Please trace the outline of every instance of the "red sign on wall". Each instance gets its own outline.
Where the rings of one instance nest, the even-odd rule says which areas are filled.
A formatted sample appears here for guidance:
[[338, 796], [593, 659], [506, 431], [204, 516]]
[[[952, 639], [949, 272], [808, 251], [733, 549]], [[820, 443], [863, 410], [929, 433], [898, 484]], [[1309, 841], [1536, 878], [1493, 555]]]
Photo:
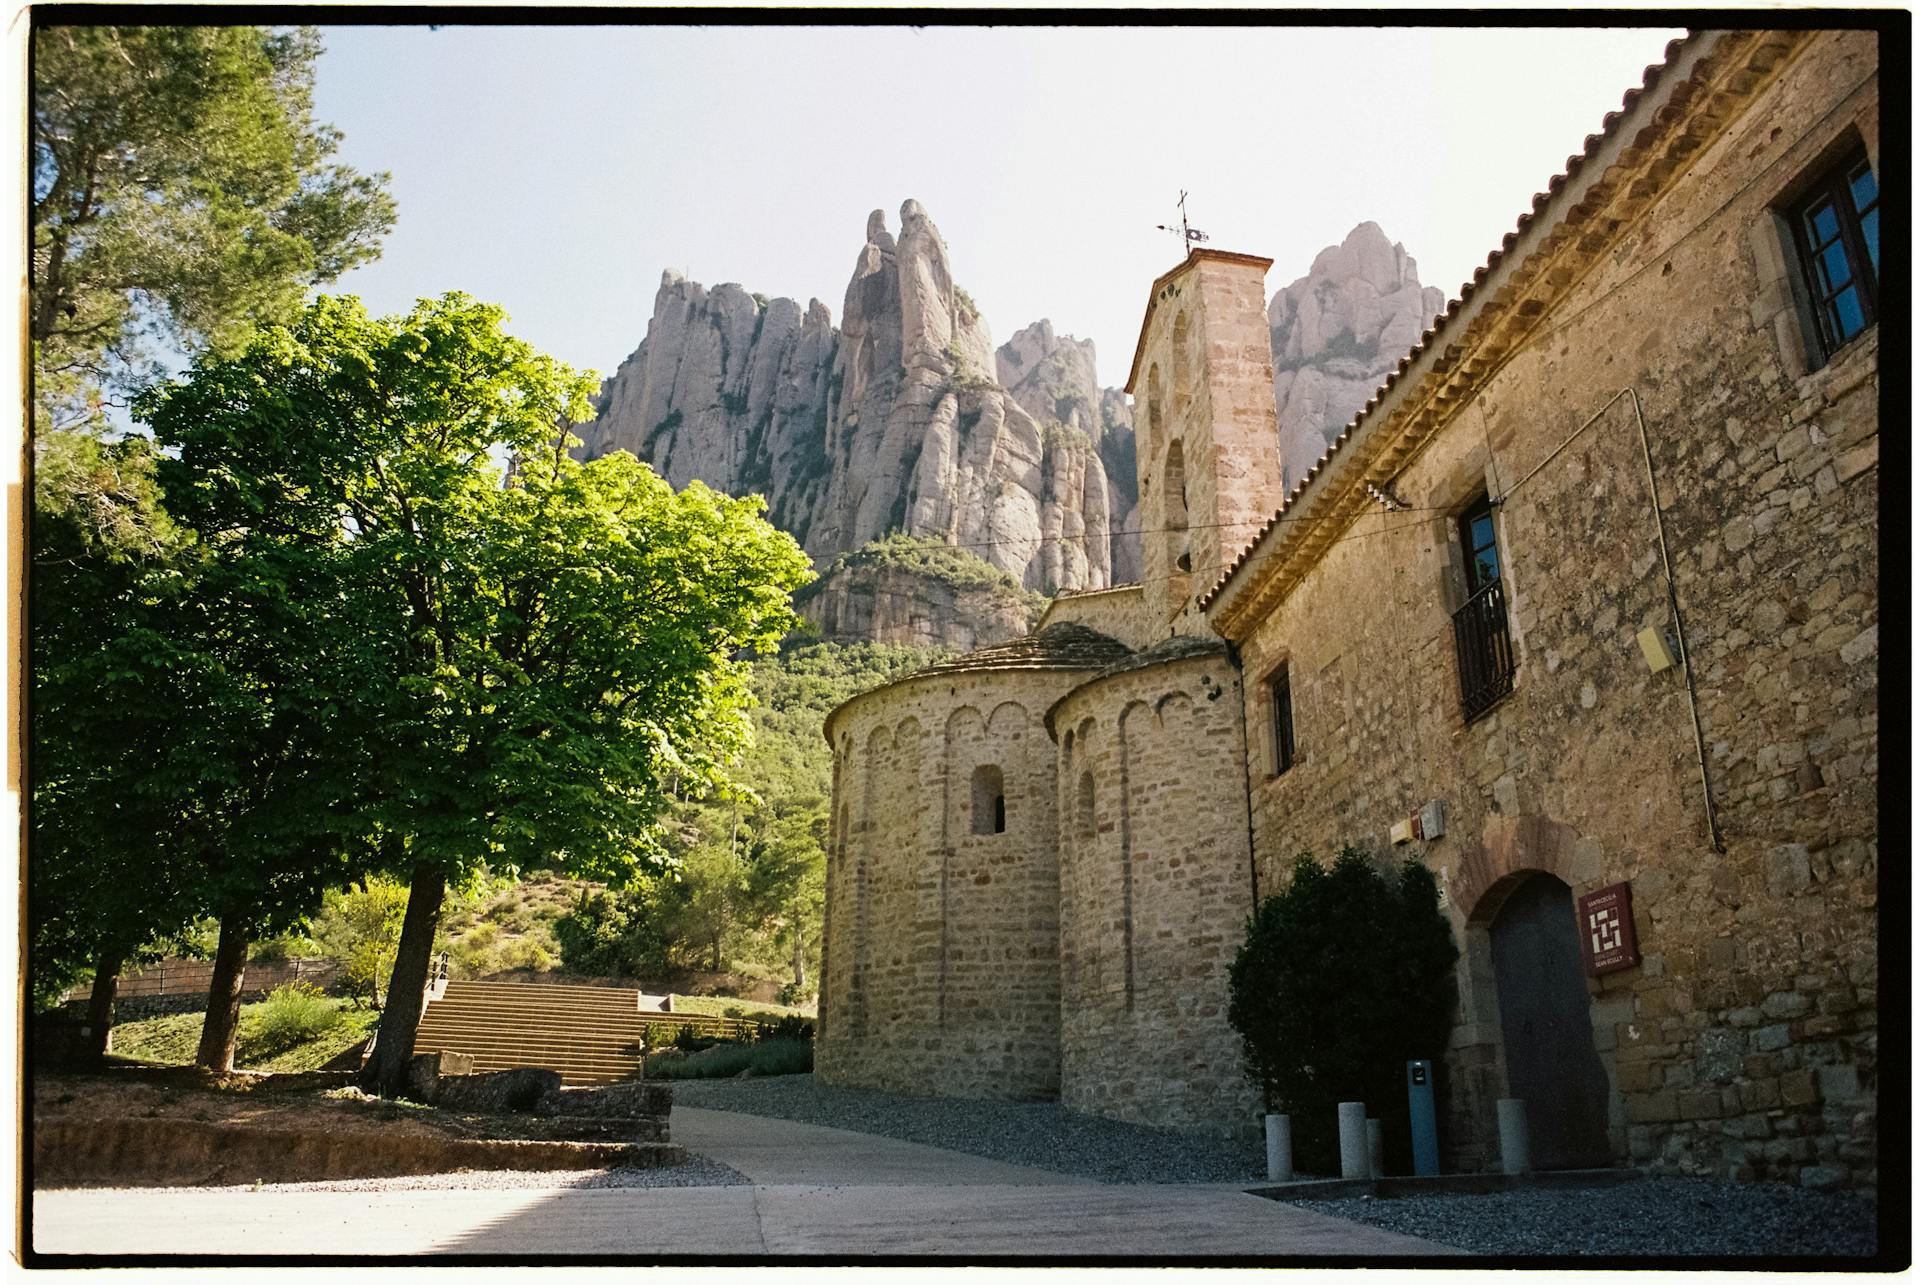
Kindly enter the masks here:
[[1623, 881], [1578, 898], [1577, 908], [1582, 954], [1587, 973], [1595, 976], [1637, 966], [1640, 961], [1631, 910], [1630, 886]]

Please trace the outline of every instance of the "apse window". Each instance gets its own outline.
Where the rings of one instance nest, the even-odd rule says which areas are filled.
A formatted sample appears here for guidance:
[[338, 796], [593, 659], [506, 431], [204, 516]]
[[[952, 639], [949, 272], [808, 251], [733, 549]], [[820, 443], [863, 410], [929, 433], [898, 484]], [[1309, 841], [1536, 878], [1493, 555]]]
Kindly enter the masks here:
[[1792, 208], [1790, 217], [1817, 327], [1823, 360], [1870, 327], [1877, 319], [1878, 253], [1878, 185], [1864, 150], [1860, 148], [1820, 175]]
[[1004, 833], [1006, 829], [1006, 804], [1003, 773], [997, 766], [981, 765], [974, 770], [972, 781], [972, 832], [979, 835]]

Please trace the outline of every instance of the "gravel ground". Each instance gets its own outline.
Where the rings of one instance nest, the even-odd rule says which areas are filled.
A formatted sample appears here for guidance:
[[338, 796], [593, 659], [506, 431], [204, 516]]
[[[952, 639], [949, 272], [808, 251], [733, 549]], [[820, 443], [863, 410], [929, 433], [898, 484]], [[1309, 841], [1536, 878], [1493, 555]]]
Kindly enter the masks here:
[[1865, 1197], [1775, 1185], [1739, 1185], [1692, 1178], [1650, 1177], [1606, 1187], [1557, 1190], [1527, 1190], [1474, 1195], [1428, 1195], [1387, 1199], [1362, 1198], [1290, 1202], [1307, 1209], [1487, 1255], [1710, 1256], [1724, 1257], [1865, 1256], [1875, 1252], [1875, 1204]]
[[260, 1191], [267, 1192], [469, 1190], [647, 1188], [747, 1185], [747, 1178], [729, 1166], [698, 1156], [690, 1156], [688, 1163], [672, 1167], [566, 1171], [474, 1171], [375, 1178], [325, 1180], [305, 1182], [249, 1184], [233, 1187], [194, 1187], [189, 1191]]
[[675, 1105], [729, 1110], [863, 1132], [950, 1149], [1005, 1162], [1117, 1183], [1255, 1182], [1265, 1174], [1264, 1142], [1252, 1136], [1238, 1142], [1100, 1119], [1063, 1110], [1058, 1104], [1028, 1104], [905, 1096], [819, 1084], [811, 1074], [742, 1079], [681, 1081], [675, 1084]]

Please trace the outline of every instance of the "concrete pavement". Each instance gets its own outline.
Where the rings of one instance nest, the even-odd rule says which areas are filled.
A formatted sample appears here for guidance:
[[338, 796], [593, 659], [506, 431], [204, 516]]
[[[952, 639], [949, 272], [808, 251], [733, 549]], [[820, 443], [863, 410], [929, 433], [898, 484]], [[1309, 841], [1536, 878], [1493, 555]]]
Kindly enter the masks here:
[[498, 1190], [303, 1191], [273, 1188], [69, 1190], [34, 1193], [33, 1248], [40, 1253], [88, 1255], [611, 1255], [641, 1258], [809, 1255], [839, 1259], [889, 1256], [1179, 1258], [1225, 1257], [1426, 1256], [1451, 1253], [1438, 1245], [1293, 1208], [1230, 1188], [1185, 1185], [1115, 1186], [859, 1133], [710, 1110], [683, 1108], [673, 1113], [674, 1140], [746, 1174], [752, 1186], [689, 1188], [565, 1188]]

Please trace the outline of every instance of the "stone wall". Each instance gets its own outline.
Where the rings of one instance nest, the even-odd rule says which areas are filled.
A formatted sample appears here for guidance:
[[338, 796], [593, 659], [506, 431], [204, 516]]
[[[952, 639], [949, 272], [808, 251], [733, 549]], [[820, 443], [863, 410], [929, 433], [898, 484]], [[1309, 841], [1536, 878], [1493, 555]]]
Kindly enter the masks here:
[[1164, 622], [1153, 617], [1152, 608], [1146, 600], [1142, 585], [1136, 583], [1105, 590], [1062, 594], [1052, 599], [1040, 619], [1040, 626], [1064, 622], [1081, 624], [1135, 648], [1149, 645], [1166, 634]]
[[1171, 657], [1085, 684], [1060, 704], [1051, 716], [1060, 761], [1058, 814], [1061, 819], [1061, 1099], [1071, 1109], [1157, 1125], [1253, 1126], [1260, 1104], [1244, 1073], [1238, 1038], [1227, 1022], [1227, 973], [1253, 905], [1241, 767], [1244, 757], [1236, 676], [1222, 646], [1184, 638], [1166, 648]]
[[[816, 1066], [824, 1081], [904, 1092], [987, 1098], [1050, 1099], [1059, 1091], [1059, 880], [1053, 747], [1042, 720], [1047, 709], [1087, 670], [987, 670], [914, 676], [846, 705], [834, 718], [835, 802], [828, 866], [827, 927]], [[976, 833], [974, 773], [980, 767], [997, 768], [1004, 788], [1005, 832]]]
[[[1329, 858], [1344, 842], [1387, 844], [1389, 826], [1432, 798], [1447, 805], [1447, 833], [1420, 854], [1439, 872], [1459, 942], [1462, 1007], [1448, 1059], [1448, 1164], [1471, 1169], [1497, 1164], [1494, 1100], [1506, 1094], [1506, 1070], [1487, 935], [1501, 899], [1527, 871], [1547, 871], [1581, 894], [1624, 880], [1631, 886], [1641, 964], [1588, 982], [1593, 1044], [1608, 1077], [1609, 1137], [1616, 1156], [1649, 1167], [1826, 1185], [1874, 1182], [1877, 1069], [1877, 332], [1871, 330], [1810, 372], [1773, 205], [1854, 136], [1877, 162], [1877, 53], [1872, 33], [1815, 33], [1797, 39], [1752, 98], [1718, 127], [1638, 219], [1611, 231], [1506, 361], [1470, 387], [1436, 433], [1387, 482], [1404, 509], [1359, 517], [1243, 640], [1255, 845], [1264, 892], [1301, 849]], [[1472, 723], [1462, 715], [1452, 614], [1465, 596], [1456, 516], [1481, 493], [1499, 497], [1498, 540], [1517, 666], [1511, 695]], [[1635, 635], [1671, 625], [1659, 533], [1662, 521], [1698, 691], [1705, 789], [1683, 668], [1650, 672]], [[1292, 691], [1298, 762], [1276, 777], [1266, 680], [1284, 661]], [[1706, 810], [1709, 791], [1724, 842], [1716, 846]], [[1645, 421], [1658, 513], [1639, 434]]]
[[1263, 293], [1267, 259], [1196, 250], [1182, 266], [1158, 280], [1146, 320], [1133, 383], [1136, 440], [1145, 444], [1138, 457], [1143, 585], [1147, 602], [1162, 627], [1186, 614], [1180, 633], [1205, 629], [1190, 610], [1194, 592], [1208, 587], [1278, 505], [1282, 496], [1272, 384], [1272, 360]]

